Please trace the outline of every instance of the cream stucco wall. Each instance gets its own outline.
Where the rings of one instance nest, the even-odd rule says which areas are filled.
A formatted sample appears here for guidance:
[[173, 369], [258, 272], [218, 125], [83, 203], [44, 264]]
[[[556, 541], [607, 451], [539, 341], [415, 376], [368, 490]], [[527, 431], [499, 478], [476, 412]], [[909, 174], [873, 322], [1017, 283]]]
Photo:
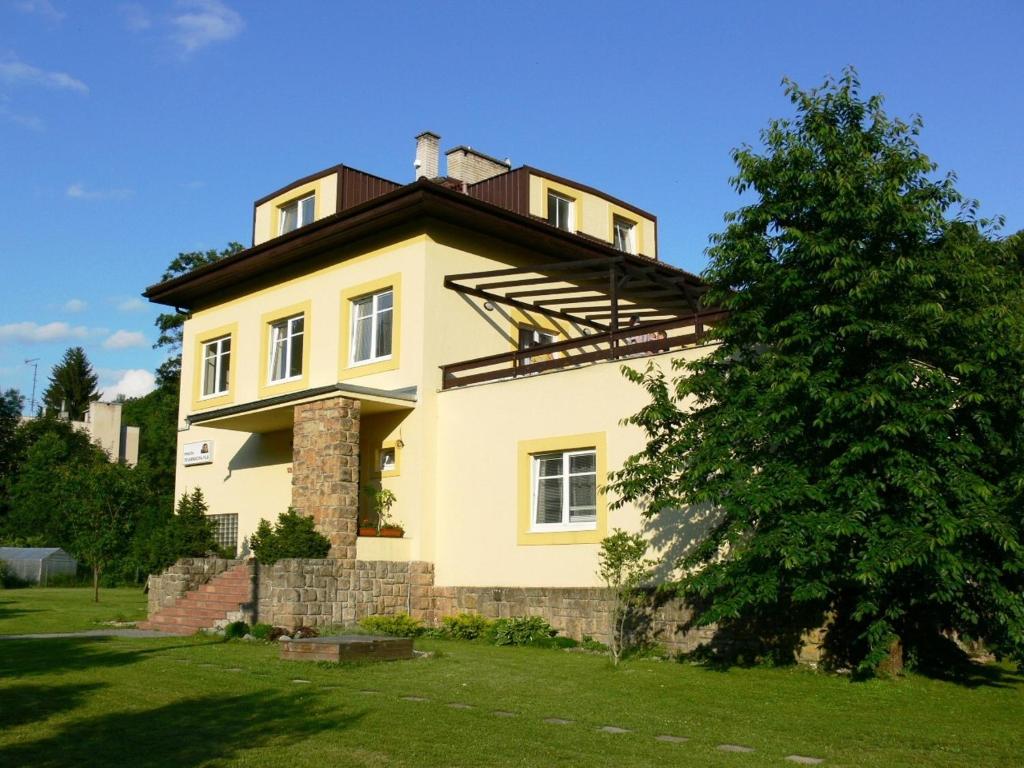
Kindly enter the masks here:
[[636, 222], [637, 254], [657, 258], [657, 235], [655, 221], [630, 210], [617, 205], [603, 197], [531, 173], [529, 180], [529, 214], [541, 218], [547, 218], [547, 194], [549, 190], [575, 200], [575, 230], [610, 243], [614, 242], [612, 224], [615, 214]]
[[258, 245], [279, 235], [280, 217], [280, 208], [290, 202], [305, 196], [312, 192], [316, 194], [314, 221], [336, 213], [337, 207], [338, 173], [334, 172], [293, 188], [257, 206], [254, 213], [253, 245]]

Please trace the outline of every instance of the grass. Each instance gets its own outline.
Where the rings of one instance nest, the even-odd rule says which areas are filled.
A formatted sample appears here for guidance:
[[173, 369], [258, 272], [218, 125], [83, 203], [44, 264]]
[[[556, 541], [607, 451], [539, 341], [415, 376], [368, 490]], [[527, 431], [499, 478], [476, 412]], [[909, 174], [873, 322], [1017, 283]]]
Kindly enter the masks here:
[[102, 628], [106, 621], [142, 621], [146, 615], [146, 596], [139, 587], [100, 589], [100, 603], [93, 602], [92, 588], [29, 588], [0, 590], [0, 635], [60, 632], [67, 632]]
[[[31, 765], [40, 768], [85, 765], [182, 766], [554, 766], [785, 766], [784, 756], [798, 754], [824, 758], [827, 766], [1002, 766], [1018, 764], [1024, 749], [1024, 678], [1006, 668], [987, 667], [966, 685], [912, 677], [901, 680], [860, 683], [799, 669], [740, 669], [723, 672], [673, 662], [631, 661], [615, 670], [602, 656], [553, 650], [496, 647], [470, 642], [417, 640], [417, 647], [437, 653], [434, 657], [405, 662], [349, 665], [279, 661], [276, 646], [197, 637], [150, 640], [86, 638], [0, 641], [0, 765]], [[729, 754], [716, 749], [722, 742], [754, 747], [751, 754]], [[690, 738], [686, 743], [662, 743], [653, 738], [662, 733]], [[609, 724], [632, 732], [612, 735], [597, 730]], [[574, 721], [563, 726], [543, 722], [549, 716]], [[496, 717], [495, 709], [516, 713], [516, 717]]]

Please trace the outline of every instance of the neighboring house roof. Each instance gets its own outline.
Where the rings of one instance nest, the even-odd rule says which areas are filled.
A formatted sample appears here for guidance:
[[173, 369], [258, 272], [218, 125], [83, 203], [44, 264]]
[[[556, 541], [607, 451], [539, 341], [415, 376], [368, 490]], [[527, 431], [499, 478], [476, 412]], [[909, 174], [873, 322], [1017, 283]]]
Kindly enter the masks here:
[[689, 272], [649, 258], [624, 253], [607, 244], [553, 227], [547, 223], [478, 199], [427, 179], [421, 179], [181, 276], [151, 286], [142, 294], [153, 302], [184, 309], [193, 309], [245, 290], [246, 286], [284, 269], [330, 256], [332, 250], [387, 229], [426, 218], [458, 225], [487, 235], [501, 238], [557, 260], [575, 260], [597, 256], [615, 257], [642, 268], [650, 274], [682, 282], [694, 289], [704, 288], [700, 278]]

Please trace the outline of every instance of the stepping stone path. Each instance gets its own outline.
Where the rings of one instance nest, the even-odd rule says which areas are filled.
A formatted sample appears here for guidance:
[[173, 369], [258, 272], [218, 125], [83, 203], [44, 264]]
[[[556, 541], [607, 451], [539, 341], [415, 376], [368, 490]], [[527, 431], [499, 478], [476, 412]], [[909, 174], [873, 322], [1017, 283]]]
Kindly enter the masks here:
[[629, 733], [632, 731], [620, 727], [607, 725], [602, 727], [598, 730], [605, 733], [614, 734], [622, 734]]
[[241, 668], [226, 668], [224, 671], [237, 673], [245, 671]]
[[753, 748], [745, 746], [732, 744], [720, 744], [717, 748], [721, 751], [736, 753], [752, 753], [755, 751]]
[[360, 690], [359, 692], [360, 694], [369, 695], [373, 695], [378, 694], [381, 692], [377, 690], [366, 689], [364, 690]]
[[545, 718], [544, 721], [545, 723], [559, 725], [565, 725], [573, 723], [572, 720], [557, 718], [551, 717], [553, 718]]
[[303, 679], [293, 679], [291, 682], [294, 684], [309, 684], [311, 681]]
[[784, 758], [788, 761], [804, 765], [817, 765], [823, 763], [824, 759], [798, 755], [789, 755]]
[[404, 696], [406, 697], [401, 697], [403, 701], [416, 702], [427, 702], [430, 700], [427, 698], [415, 696]]
[[688, 737], [682, 737], [670, 735], [659, 735], [655, 737], [657, 741], [669, 743], [684, 743], [688, 741]]
[[450, 703], [446, 706], [453, 709], [464, 710], [473, 709], [472, 705], [467, 704], [463, 703]]
[[208, 669], [217, 667], [218, 666], [213, 664], [207, 663], [200, 663], [198, 666], [201, 668], [206, 668]]
[[515, 712], [502, 711], [494, 711], [492, 714], [497, 717], [510, 718], [518, 716]]

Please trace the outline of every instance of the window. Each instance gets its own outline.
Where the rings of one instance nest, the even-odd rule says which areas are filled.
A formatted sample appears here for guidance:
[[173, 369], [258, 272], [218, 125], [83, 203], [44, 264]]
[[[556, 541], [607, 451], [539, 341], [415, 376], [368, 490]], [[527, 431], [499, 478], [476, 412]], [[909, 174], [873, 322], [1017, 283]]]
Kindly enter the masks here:
[[571, 198], [549, 191], [547, 197], [547, 219], [548, 223], [560, 229], [568, 231], [574, 231], [574, 202]]
[[214, 535], [214, 539], [220, 547], [227, 550], [232, 553], [237, 553], [238, 514], [218, 514], [208, 516], [215, 522]]
[[394, 472], [397, 468], [396, 451], [396, 447], [385, 447], [380, 450], [378, 471], [382, 473], [389, 472]]
[[315, 209], [315, 193], [314, 193], [280, 207], [280, 219], [279, 234], [284, 234], [313, 222]]
[[271, 323], [270, 327], [269, 348], [269, 361], [268, 382], [275, 383], [300, 378], [303, 372], [304, 315], [300, 314]]
[[202, 397], [210, 397], [227, 393], [229, 386], [231, 339], [229, 335], [203, 343]]
[[546, 530], [554, 528], [569, 530], [587, 530], [596, 527], [597, 501], [597, 474], [596, 451], [591, 449], [540, 454], [532, 456], [532, 526], [534, 530]]
[[[518, 333], [518, 350], [523, 351], [544, 345], [554, 343], [556, 339], [555, 334], [543, 331], [527, 326], [520, 326]], [[521, 365], [529, 365], [533, 362], [539, 362], [551, 359], [551, 355], [540, 355], [520, 358]]]
[[635, 238], [636, 230], [636, 223], [622, 217], [614, 216], [613, 220], [614, 240], [614, 247], [619, 250], [632, 254], [636, 254], [636, 242]]
[[392, 353], [393, 301], [394, 291], [390, 289], [352, 300], [351, 344], [350, 344], [352, 363], [356, 364], [389, 359]]

